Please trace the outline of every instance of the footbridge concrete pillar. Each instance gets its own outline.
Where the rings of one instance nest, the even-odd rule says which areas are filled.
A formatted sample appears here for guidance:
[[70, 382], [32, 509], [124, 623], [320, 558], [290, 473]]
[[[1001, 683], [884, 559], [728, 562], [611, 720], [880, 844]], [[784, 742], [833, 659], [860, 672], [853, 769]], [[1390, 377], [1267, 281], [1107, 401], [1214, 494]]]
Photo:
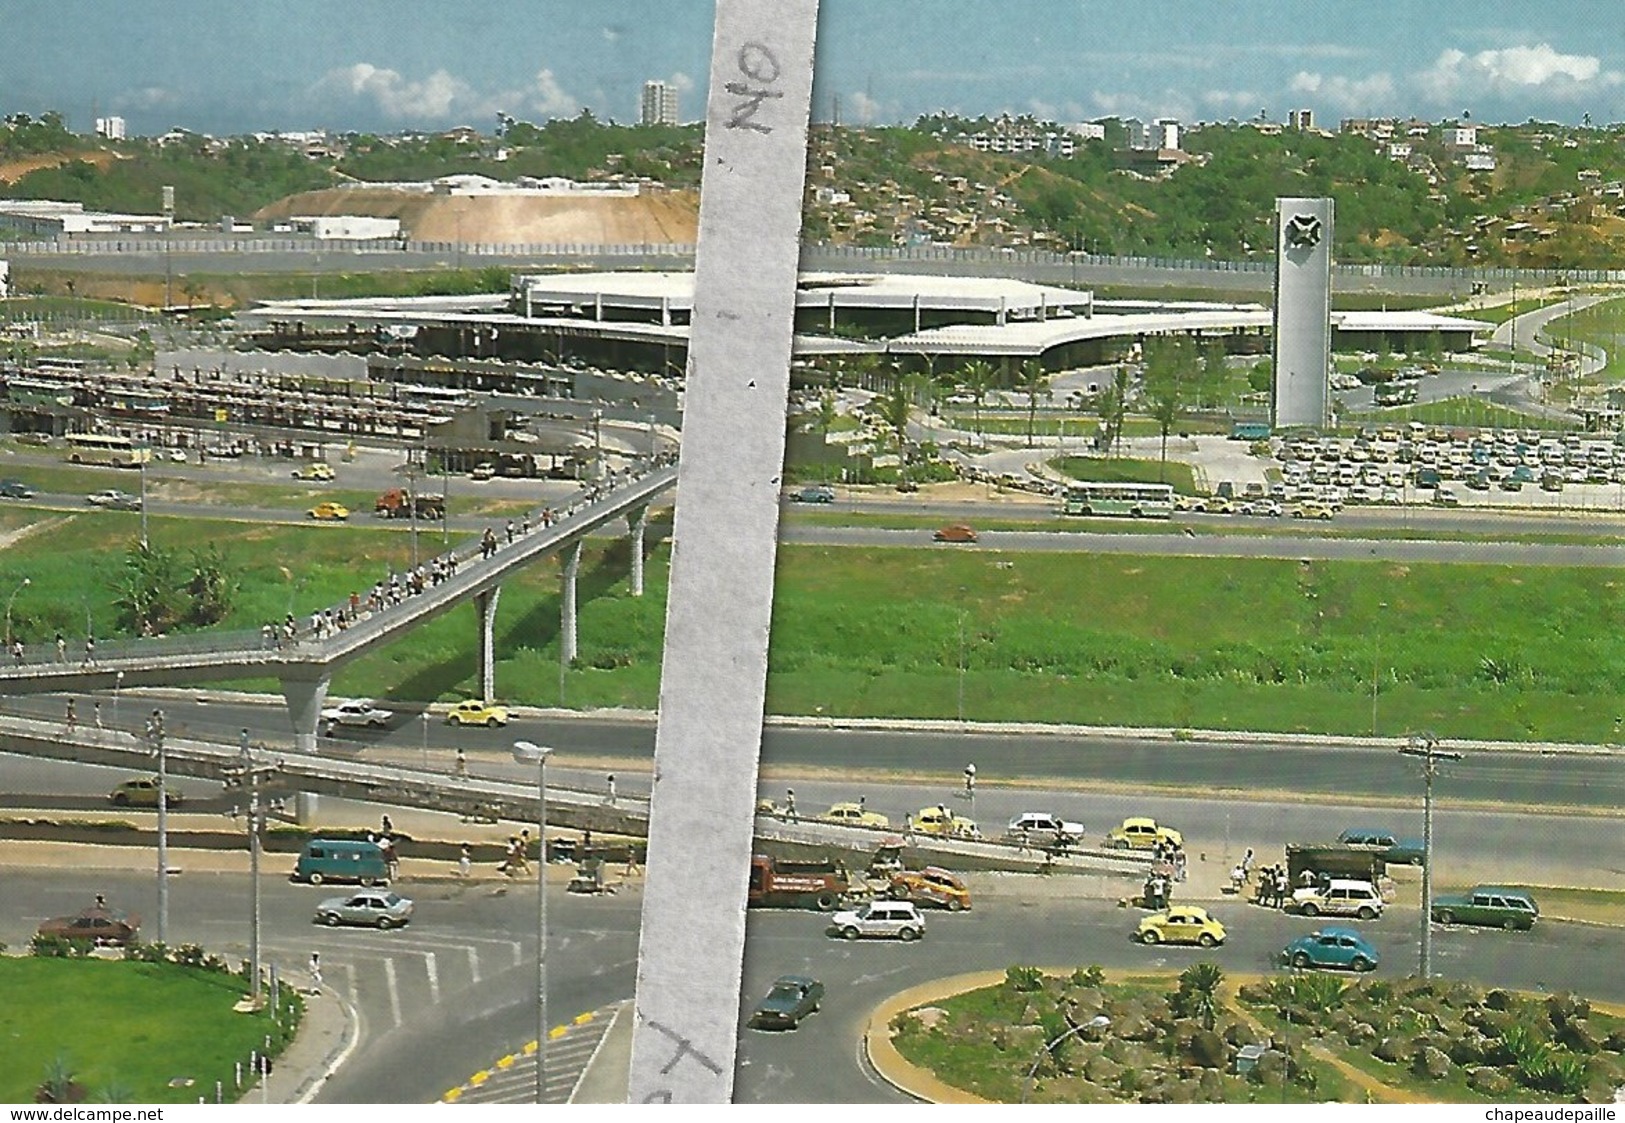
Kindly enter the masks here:
[[582, 548], [582, 541], [578, 540], [566, 548], [564, 556], [561, 619], [561, 662], [567, 666], [577, 658], [577, 579]]
[[502, 587], [498, 586], [475, 596], [475, 604], [479, 624], [478, 669], [481, 697], [488, 705], [495, 700], [494, 622]]
[[628, 513], [631, 541], [631, 564], [630, 589], [632, 597], [642, 597], [644, 590], [644, 558], [645, 540], [648, 518], [648, 507], [644, 506]]
[[320, 713], [329, 689], [330, 674], [317, 671], [310, 677], [283, 677], [280, 681], [281, 689], [288, 708], [294, 734], [296, 751], [302, 753], [317, 753], [317, 738], [320, 722]]

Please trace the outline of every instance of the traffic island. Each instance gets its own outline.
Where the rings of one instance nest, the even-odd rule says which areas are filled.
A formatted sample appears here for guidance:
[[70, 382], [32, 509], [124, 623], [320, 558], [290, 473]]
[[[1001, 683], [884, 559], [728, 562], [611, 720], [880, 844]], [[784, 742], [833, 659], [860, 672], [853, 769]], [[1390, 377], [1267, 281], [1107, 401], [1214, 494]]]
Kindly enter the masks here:
[[1227, 980], [1213, 964], [1197, 963], [1180, 975], [1024, 967], [947, 978], [912, 988], [882, 1003], [870, 1018], [864, 1038], [868, 1059], [883, 1078], [910, 1096], [931, 1102], [1199, 1103], [1292, 1102], [1611, 1102], [1625, 1083], [1625, 1011], [1571, 995], [1528, 995], [1451, 980], [1394, 980], [1301, 973]]

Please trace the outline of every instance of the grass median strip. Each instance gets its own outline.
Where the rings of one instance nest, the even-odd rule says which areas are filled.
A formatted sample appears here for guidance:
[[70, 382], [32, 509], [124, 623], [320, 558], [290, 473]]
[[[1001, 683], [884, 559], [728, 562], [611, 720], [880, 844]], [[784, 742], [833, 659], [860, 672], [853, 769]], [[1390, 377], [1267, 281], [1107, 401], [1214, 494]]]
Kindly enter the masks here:
[[[1603, 568], [1181, 557], [786, 545], [781, 550], [770, 661], [769, 704], [774, 713], [929, 718], [1361, 734], [1428, 728], [1447, 736], [1599, 742], [1614, 740], [1625, 699], [1625, 586]], [[542, 705], [654, 707], [658, 690], [668, 549], [660, 546], [649, 555], [645, 597], [629, 596], [627, 541], [594, 539], [583, 554], [579, 658], [559, 676], [559, 562], [549, 558], [508, 579], [497, 619], [498, 687], [508, 701]], [[407, 538], [369, 525], [309, 527], [152, 517], [152, 541], [169, 549], [218, 544], [232, 588], [224, 629], [247, 629], [333, 604], [409, 563]], [[137, 516], [97, 512], [15, 541], [0, 557], [0, 583], [13, 590], [12, 628], [30, 650], [49, 643], [59, 628], [77, 646], [89, 626], [99, 639], [118, 634], [117, 590]], [[427, 701], [459, 696], [476, 684], [472, 612], [443, 616], [341, 671], [334, 692]], [[19, 531], [39, 516], [7, 510], [0, 526]]]

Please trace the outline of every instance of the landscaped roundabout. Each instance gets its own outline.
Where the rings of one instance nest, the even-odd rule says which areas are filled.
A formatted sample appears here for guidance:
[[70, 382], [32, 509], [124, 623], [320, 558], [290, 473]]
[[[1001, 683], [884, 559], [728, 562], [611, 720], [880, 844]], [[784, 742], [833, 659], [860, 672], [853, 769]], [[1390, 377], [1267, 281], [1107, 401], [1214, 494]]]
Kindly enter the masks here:
[[1569, 994], [1532, 995], [1449, 980], [1353, 978], [1313, 971], [1233, 980], [1211, 963], [1197, 963], [1180, 974], [1107, 973], [1094, 966], [1069, 972], [1025, 967], [942, 980], [899, 994], [876, 1010], [866, 1034], [870, 1059], [889, 1080], [917, 1097], [950, 1102], [1114, 1103], [1377, 1102], [1612, 1102], [1625, 1080], [1625, 1013]]

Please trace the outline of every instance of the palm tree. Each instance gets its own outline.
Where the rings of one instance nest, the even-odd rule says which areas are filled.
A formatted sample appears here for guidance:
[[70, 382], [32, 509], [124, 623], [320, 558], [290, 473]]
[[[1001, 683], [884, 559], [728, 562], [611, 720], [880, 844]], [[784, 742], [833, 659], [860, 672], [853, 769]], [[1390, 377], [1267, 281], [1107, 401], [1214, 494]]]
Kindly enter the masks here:
[[1049, 395], [1046, 384], [1048, 376], [1041, 362], [1036, 359], [1027, 359], [1020, 364], [1016, 388], [1027, 395], [1029, 409], [1027, 432], [1027, 447], [1033, 447], [1036, 407], [1040, 394]]
[[981, 405], [994, 382], [995, 374], [993, 366], [985, 360], [977, 359], [966, 364], [963, 370], [965, 384], [973, 399], [976, 432], [980, 435], [982, 431], [980, 413]]
[[1202, 962], [1193, 965], [1181, 973], [1179, 988], [1176, 1000], [1183, 1014], [1200, 1019], [1206, 1029], [1211, 1031], [1214, 1027], [1218, 1011], [1217, 991], [1224, 978], [1222, 970], [1214, 963]]
[[833, 391], [827, 389], [820, 395], [817, 414], [817, 422], [820, 434], [826, 442], [833, 425], [838, 417], [837, 399]]

